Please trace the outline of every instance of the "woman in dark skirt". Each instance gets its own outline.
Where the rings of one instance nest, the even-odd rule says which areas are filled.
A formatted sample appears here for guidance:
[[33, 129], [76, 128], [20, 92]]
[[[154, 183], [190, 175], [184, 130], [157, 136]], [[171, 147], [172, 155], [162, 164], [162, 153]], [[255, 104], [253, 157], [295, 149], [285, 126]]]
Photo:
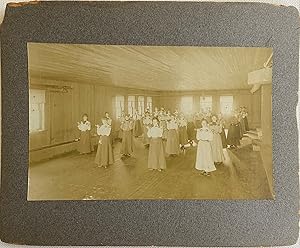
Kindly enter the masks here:
[[80, 134], [78, 150], [80, 154], [86, 154], [90, 153], [94, 150], [92, 145], [91, 138], [91, 132], [90, 134], [91, 128], [91, 124], [88, 120], [88, 118], [87, 114], [84, 114], [81, 122], [78, 122], [78, 129], [80, 130]]
[[227, 143], [230, 147], [234, 147], [234, 148], [240, 145], [240, 125], [237, 118], [234, 116], [233, 116], [230, 121], [230, 125], [228, 131], [227, 139]]
[[122, 142], [121, 149], [121, 154], [124, 156], [131, 156], [131, 155], [133, 152], [133, 123], [130, 119], [130, 116], [126, 114], [124, 122], [122, 123], [121, 128], [123, 132]]
[[117, 134], [117, 138], [120, 142], [122, 139], [123, 135], [123, 131], [121, 130], [121, 126], [125, 119], [125, 115], [124, 111], [122, 111], [121, 116], [118, 117], [117, 122], [116, 128]]
[[220, 126], [222, 127], [222, 132], [220, 134], [222, 142], [222, 146], [223, 148], [227, 148], [227, 140], [225, 132], [225, 120], [223, 118], [222, 114], [219, 114], [218, 117]]
[[109, 138], [111, 131], [111, 126], [107, 124], [107, 119], [103, 117], [102, 122], [102, 126], [96, 125], [97, 129], [97, 133], [100, 137], [99, 138], [97, 153], [96, 152], [95, 163], [99, 166], [97, 167], [102, 167], [106, 168], [110, 165], [114, 163], [113, 151], [111, 143]]
[[177, 121], [176, 123], [175, 116], [173, 115], [171, 115], [171, 119], [167, 124], [167, 130], [168, 128], [166, 147], [166, 152], [168, 155], [175, 156], [179, 154], [180, 152], [179, 145], [178, 126]]
[[141, 115], [137, 112], [139, 111], [136, 111], [133, 117], [134, 121], [134, 130], [133, 128], [134, 137], [138, 137], [142, 135], [143, 133], [142, 123], [141, 120]]
[[245, 123], [243, 118], [242, 117], [241, 115], [240, 120], [241, 134], [242, 137], [246, 132]]
[[234, 114], [235, 118], [237, 119], [238, 127], [239, 136], [239, 140], [242, 139], [243, 135], [242, 131], [241, 116], [238, 110], [236, 110]]
[[159, 124], [162, 129], [163, 129], [163, 133], [162, 137], [163, 141], [166, 141], [167, 137], [167, 115], [165, 111], [162, 111], [159, 116], [158, 119], [160, 124]]
[[153, 126], [149, 129], [147, 134], [150, 140], [149, 152], [148, 157], [148, 169], [151, 170], [156, 170], [161, 171], [166, 169], [166, 164], [165, 153], [163, 143], [162, 141], [163, 129], [160, 127], [158, 118], [153, 118]]
[[245, 107], [243, 107], [242, 117], [244, 121], [245, 127], [245, 131], [249, 131], [250, 129], [249, 130], [248, 117], [247, 119], [248, 115], [247, 108]]
[[187, 120], [183, 117], [185, 116], [181, 115], [179, 120], [178, 121], [178, 128], [179, 138], [179, 142], [181, 149], [184, 149], [186, 144], [188, 144], [188, 140], [187, 127]]
[[211, 123], [209, 124], [209, 128], [213, 134], [213, 137], [211, 141], [210, 141], [212, 153], [213, 160], [215, 164], [221, 164], [225, 161], [225, 157], [223, 153], [223, 147], [221, 135], [222, 131], [222, 127], [216, 115], [212, 115], [211, 119]]
[[187, 129], [188, 141], [192, 146], [193, 144], [193, 143], [196, 139], [196, 130], [195, 132], [196, 127], [194, 121], [191, 119], [189, 119], [187, 123]]
[[241, 131], [241, 137], [244, 137], [242, 136], [246, 133], [245, 122], [243, 116], [243, 108], [241, 107], [238, 114], [240, 123]]
[[145, 146], [145, 147], [149, 147], [150, 141], [150, 140], [147, 134], [149, 129], [150, 128], [152, 124], [152, 120], [150, 114], [150, 112], [148, 111], [146, 111], [142, 121], [143, 123], [143, 142]]
[[113, 134], [115, 129], [114, 126], [114, 124], [111, 117], [110, 118], [110, 114], [107, 112], [105, 112], [105, 114], [104, 118], [106, 118], [107, 124], [110, 126], [112, 130], [110, 135], [109, 136], [110, 141], [112, 146], [113, 146], [113, 142], [114, 140], [112, 136], [112, 132]]

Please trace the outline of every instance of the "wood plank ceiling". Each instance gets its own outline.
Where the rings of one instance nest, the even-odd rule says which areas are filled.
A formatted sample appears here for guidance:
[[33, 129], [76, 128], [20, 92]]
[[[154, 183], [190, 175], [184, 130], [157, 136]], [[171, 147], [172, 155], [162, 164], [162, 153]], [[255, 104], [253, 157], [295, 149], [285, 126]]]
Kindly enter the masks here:
[[247, 76], [250, 71], [261, 69], [271, 54], [272, 48], [246, 48], [214, 47], [187, 47], [165, 46], [113, 46], [109, 45], [71, 44], [28, 43], [28, 58], [29, 76], [36, 78], [63, 81], [70, 81], [84, 83], [92, 83], [104, 85], [110, 85], [142, 89], [167, 91], [174, 90], [184, 91], [189, 90], [243, 89], [248, 89], [252, 87], [247, 84]]

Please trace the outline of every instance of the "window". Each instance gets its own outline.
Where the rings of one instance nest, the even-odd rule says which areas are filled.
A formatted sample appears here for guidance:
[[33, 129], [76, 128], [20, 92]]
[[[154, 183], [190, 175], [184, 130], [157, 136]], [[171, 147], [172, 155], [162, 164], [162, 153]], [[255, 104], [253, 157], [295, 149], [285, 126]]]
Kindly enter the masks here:
[[192, 113], [193, 111], [193, 97], [191, 96], [185, 96], [181, 98], [181, 112], [186, 113]]
[[233, 96], [220, 96], [220, 105], [221, 113], [225, 115], [227, 115], [231, 113], [233, 108]]
[[133, 116], [133, 115], [135, 111], [135, 96], [128, 96], [128, 114], [132, 116]]
[[140, 115], [143, 115], [144, 114], [145, 106], [145, 101], [144, 96], [138, 96], [138, 111]]
[[212, 96], [201, 96], [200, 99], [200, 108], [201, 112], [206, 113], [212, 111]]
[[45, 129], [45, 90], [42, 90], [30, 89], [29, 94], [29, 132], [34, 132], [41, 131]]
[[119, 118], [124, 110], [125, 100], [124, 96], [116, 96], [115, 99], [116, 114], [116, 118]]
[[148, 108], [151, 114], [152, 112], [153, 105], [152, 101], [152, 97], [148, 97], [146, 98], [147, 104], [147, 110]]

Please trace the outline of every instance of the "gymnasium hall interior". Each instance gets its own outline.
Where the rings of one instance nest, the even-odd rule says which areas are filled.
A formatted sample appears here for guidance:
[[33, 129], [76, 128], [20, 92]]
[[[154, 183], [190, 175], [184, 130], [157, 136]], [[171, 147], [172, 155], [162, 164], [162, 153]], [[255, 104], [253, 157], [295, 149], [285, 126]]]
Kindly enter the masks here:
[[[47, 200], [105, 200], [208, 199], [224, 200], [229, 199], [273, 199], [272, 150], [272, 48], [240, 47], [147, 46], [118, 45], [28, 43], [29, 117], [29, 143], [30, 151], [28, 173], [28, 200], [34, 201]], [[152, 118], [157, 113], [165, 113], [165, 116], [189, 116], [191, 124], [205, 117], [210, 124], [212, 115], [222, 116], [225, 141], [222, 152], [224, 159], [209, 176], [204, 176], [195, 168], [198, 139], [188, 137], [186, 142], [181, 142], [179, 152], [173, 156], [165, 155], [166, 167], [163, 171], [149, 170], [149, 146], [145, 145], [145, 131], [131, 136], [133, 153], [122, 155], [122, 125], [121, 116], [127, 116], [134, 124], [138, 119], [143, 131], [143, 119], [147, 113]], [[109, 118], [111, 129], [109, 141], [112, 148], [113, 162], [104, 168], [96, 165], [95, 160], [100, 143], [96, 125]], [[89, 137], [91, 148], [89, 152], [83, 154], [78, 150], [82, 139], [78, 126], [85, 114], [90, 124]], [[236, 145], [229, 142], [230, 128], [240, 123], [244, 117], [248, 118], [246, 126], [241, 129]], [[234, 124], [231, 119], [233, 115], [238, 121]]]

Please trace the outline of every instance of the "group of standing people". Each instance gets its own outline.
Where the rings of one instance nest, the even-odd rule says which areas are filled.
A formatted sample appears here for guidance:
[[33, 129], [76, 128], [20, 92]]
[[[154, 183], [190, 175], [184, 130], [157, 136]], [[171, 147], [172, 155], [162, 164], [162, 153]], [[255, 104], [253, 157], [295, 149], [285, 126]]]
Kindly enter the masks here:
[[[197, 151], [195, 168], [200, 171], [203, 175], [209, 176], [211, 172], [216, 170], [216, 165], [222, 164], [225, 160], [223, 149], [229, 147], [237, 147], [244, 132], [249, 131], [247, 116], [247, 112], [246, 108], [242, 107], [238, 110], [229, 119], [227, 136], [225, 133], [226, 122], [221, 114], [215, 115], [210, 112], [187, 115], [180, 113], [176, 110], [172, 113], [168, 110], [155, 108], [152, 113], [147, 109], [143, 115], [140, 115], [137, 110], [132, 116], [123, 112], [116, 122], [114, 127], [117, 132], [117, 137], [121, 142], [121, 147], [120, 151], [123, 157], [130, 157], [133, 153], [133, 144], [134, 138], [141, 138], [146, 149], [149, 149], [148, 156], [148, 169], [162, 171], [166, 169], [166, 156], [174, 157], [185, 151], [188, 147], [197, 146]], [[96, 126], [99, 139], [95, 162], [98, 166], [107, 168], [110, 165], [114, 163], [112, 127], [112, 120], [107, 112], [102, 119], [102, 124]], [[83, 115], [83, 120], [78, 125], [81, 134], [79, 148], [80, 153], [88, 153], [93, 151], [90, 138], [91, 123], [88, 120], [87, 115]]]
[[248, 113], [246, 107], [240, 107], [239, 109], [235, 110], [233, 114], [229, 119], [229, 123], [227, 139], [227, 143], [230, 147], [235, 148], [239, 146], [240, 145], [240, 141], [245, 133], [251, 129], [249, 129], [248, 118]]
[[[110, 165], [114, 163], [113, 142], [111, 138], [112, 126], [112, 120], [110, 117], [108, 112], [106, 112], [104, 117], [101, 120], [101, 124], [95, 125], [97, 134], [99, 137], [98, 145], [95, 159], [95, 163], [99, 166], [106, 168]], [[80, 154], [88, 154], [94, 151], [94, 147], [92, 143], [91, 136], [91, 124], [88, 119], [88, 115], [84, 114], [81, 121], [79, 122], [77, 126], [80, 132], [80, 136], [78, 140], [79, 140], [78, 150]]]

